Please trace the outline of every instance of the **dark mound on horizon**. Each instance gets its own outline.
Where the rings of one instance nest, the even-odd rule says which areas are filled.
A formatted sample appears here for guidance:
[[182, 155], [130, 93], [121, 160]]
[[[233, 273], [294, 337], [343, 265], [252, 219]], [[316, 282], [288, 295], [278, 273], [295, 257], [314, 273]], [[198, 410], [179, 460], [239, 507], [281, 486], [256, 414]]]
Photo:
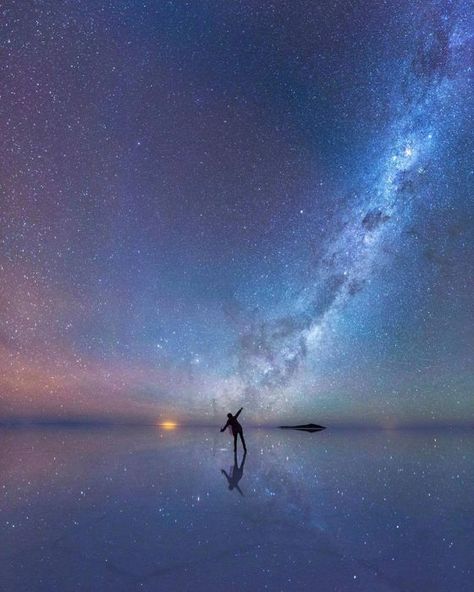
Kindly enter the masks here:
[[278, 426], [282, 429], [292, 429], [300, 431], [310, 432], [311, 433], [319, 431], [326, 429], [325, 426], [321, 426], [316, 424], [310, 423], [309, 424], [292, 426]]

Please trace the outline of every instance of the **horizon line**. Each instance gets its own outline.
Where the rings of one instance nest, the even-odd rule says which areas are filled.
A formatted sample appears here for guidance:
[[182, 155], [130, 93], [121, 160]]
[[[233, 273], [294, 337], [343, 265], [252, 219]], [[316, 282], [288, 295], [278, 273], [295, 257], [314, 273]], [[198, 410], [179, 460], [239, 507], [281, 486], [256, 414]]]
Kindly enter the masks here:
[[[54, 418], [0, 417], [0, 427], [101, 427], [149, 427], [166, 429], [166, 424], [173, 423], [173, 428], [210, 428], [219, 427], [222, 423], [191, 421], [180, 422], [173, 420], [158, 419], [154, 420], [137, 419], [133, 420], [113, 419], [89, 417]], [[409, 429], [438, 429], [461, 428], [465, 429], [474, 428], [474, 421], [407, 421], [385, 423], [376, 421], [365, 423], [360, 422], [336, 421], [323, 423], [325, 428], [340, 429], [376, 429], [390, 431]], [[246, 427], [255, 429], [262, 428], [266, 429], [281, 428], [282, 423], [268, 423], [246, 422]], [[302, 423], [308, 423], [308, 419], [300, 422], [294, 421], [295, 425]]]

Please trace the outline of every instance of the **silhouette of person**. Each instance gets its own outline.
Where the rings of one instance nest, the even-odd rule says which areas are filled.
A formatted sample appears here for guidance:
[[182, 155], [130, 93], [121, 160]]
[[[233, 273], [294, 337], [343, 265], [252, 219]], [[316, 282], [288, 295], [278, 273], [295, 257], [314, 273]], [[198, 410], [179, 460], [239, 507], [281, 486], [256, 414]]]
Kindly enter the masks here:
[[242, 479], [243, 475], [244, 466], [247, 452], [245, 450], [240, 467], [238, 465], [237, 456], [238, 455], [234, 454], [234, 466], [230, 469], [231, 475], [230, 475], [222, 468], [221, 473], [226, 477], [228, 484], [228, 489], [230, 490], [237, 489], [241, 496], [245, 496], [244, 495], [238, 484], [241, 479]]
[[247, 452], [246, 444], [243, 435], [243, 430], [241, 425], [237, 419], [243, 408], [240, 408], [238, 412], [234, 416], [230, 413], [227, 414], [228, 419], [224, 427], [219, 431], [224, 432], [227, 427], [231, 425], [232, 432], [234, 439], [234, 454], [237, 449], [237, 437], [239, 434], [243, 447], [244, 451]]

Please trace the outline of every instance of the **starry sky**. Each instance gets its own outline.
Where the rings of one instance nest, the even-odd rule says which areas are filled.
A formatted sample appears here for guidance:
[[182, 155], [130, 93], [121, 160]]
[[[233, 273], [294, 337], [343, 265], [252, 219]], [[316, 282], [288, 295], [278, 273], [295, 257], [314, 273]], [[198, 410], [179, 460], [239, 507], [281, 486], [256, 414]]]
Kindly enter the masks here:
[[262, 424], [305, 419], [322, 423], [394, 425], [473, 421], [474, 269], [472, 89], [474, 5], [470, 0], [409, 2], [284, 0], [107, 2], [92, 0], [19, 2], [8, 0], [2, 5], [0, 38], [0, 419], [86, 419], [220, 423], [226, 412], [244, 405], [246, 422]]

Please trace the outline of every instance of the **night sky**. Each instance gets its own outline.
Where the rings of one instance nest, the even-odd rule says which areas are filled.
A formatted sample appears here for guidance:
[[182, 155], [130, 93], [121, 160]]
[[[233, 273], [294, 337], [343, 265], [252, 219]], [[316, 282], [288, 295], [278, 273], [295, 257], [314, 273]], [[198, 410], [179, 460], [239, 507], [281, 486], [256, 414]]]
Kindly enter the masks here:
[[97, 1], [29, 2], [6, 0], [0, 10], [0, 418], [174, 421], [204, 423], [222, 422], [225, 413], [244, 405], [243, 421], [259, 423], [299, 420], [327, 423], [374, 423], [385, 426], [472, 421], [474, 330], [473, 274], [474, 270], [472, 89], [474, 3], [470, 1], [218, 1], [101, 2]]

